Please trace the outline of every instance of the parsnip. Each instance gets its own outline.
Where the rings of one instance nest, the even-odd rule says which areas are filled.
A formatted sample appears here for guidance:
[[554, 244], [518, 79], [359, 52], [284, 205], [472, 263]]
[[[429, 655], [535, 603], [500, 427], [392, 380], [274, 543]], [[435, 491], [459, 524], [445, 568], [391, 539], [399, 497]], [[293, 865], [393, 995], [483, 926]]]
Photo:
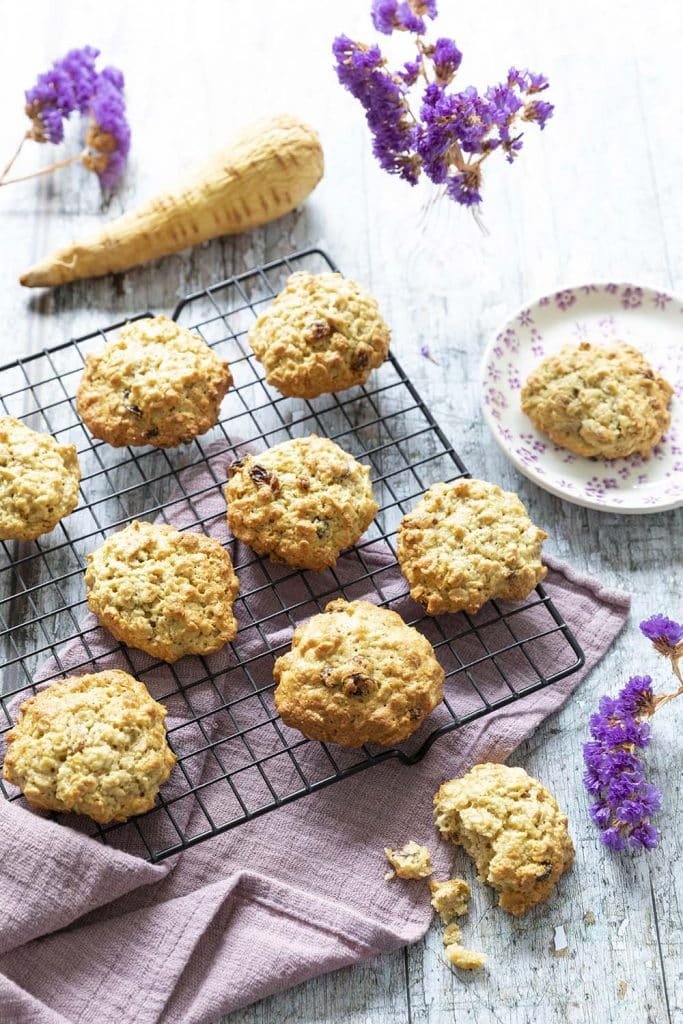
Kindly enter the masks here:
[[176, 252], [215, 237], [242, 232], [275, 219], [294, 209], [316, 186], [323, 174], [323, 155], [317, 132], [291, 115], [278, 115], [252, 124], [220, 152], [175, 187], [154, 197], [81, 240], [56, 251], [20, 276], [21, 284], [29, 287], [52, 286], [84, 278], [124, 271], [143, 262]]

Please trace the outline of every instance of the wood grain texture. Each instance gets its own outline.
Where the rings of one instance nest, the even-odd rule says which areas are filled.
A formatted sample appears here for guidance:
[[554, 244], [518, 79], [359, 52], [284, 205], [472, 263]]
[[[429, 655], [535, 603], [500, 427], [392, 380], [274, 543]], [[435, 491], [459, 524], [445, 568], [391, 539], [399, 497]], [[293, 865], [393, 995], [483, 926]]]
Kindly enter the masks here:
[[[535, 519], [551, 533], [548, 548], [581, 569], [633, 593], [632, 624], [581, 692], [510, 759], [549, 783], [570, 815], [578, 861], [553, 900], [518, 922], [506, 917], [477, 885], [464, 939], [491, 956], [486, 972], [465, 976], [445, 967], [437, 926], [419, 945], [362, 967], [337, 972], [234, 1014], [222, 1024], [268, 1024], [287, 1021], [356, 1024], [438, 1024], [458, 1020], [481, 1024], [675, 1024], [683, 1019], [683, 884], [680, 799], [682, 703], [658, 716], [650, 759], [654, 781], [666, 791], [661, 848], [649, 857], [612, 857], [600, 846], [589, 822], [579, 775], [587, 718], [600, 693], [615, 689], [635, 670], [663, 676], [663, 667], [639, 638], [635, 623], [656, 610], [682, 616], [682, 512], [628, 518], [576, 508], [538, 489], [509, 466], [481, 422], [476, 387], [479, 357], [487, 336], [512, 308], [559, 286], [603, 279], [633, 280], [683, 292], [683, 225], [680, 45], [683, 20], [679, 2], [664, 0], [646, 9], [634, 0], [614, 4], [481, 1], [467, 6], [441, 0], [440, 34], [453, 33], [465, 55], [461, 83], [497, 81], [513, 61], [548, 73], [557, 114], [543, 134], [529, 132], [527, 151], [513, 168], [492, 163], [485, 186], [485, 235], [465, 212], [443, 205], [426, 210], [427, 192], [387, 177], [374, 164], [360, 109], [338, 86], [330, 67], [329, 43], [337, 31], [369, 37], [368, 0], [326, 5], [316, 0], [260, 0], [259, 5], [209, 0], [193, 6], [178, 0], [125, 0], [102, 10], [82, 0], [59, 3], [14, 4], [2, 42], [0, 153], [10, 153], [23, 129], [21, 92], [37, 72], [69, 47], [91, 41], [126, 72], [134, 137], [131, 166], [108, 215], [124, 211], [222, 143], [242, 122], [278, 110], [291, 110], [320, 129], [327, 162], [326, 178], [303, 209], [246, 236], [220, 240], [119, 277], [79, 283], [51, 293], [28, 294], [15, 283], [20, 272], [48, 251], [102, 221], [98, 183], [79, 168], [0, 191], [3, 332], [0, 349], [4, 361], [143, 310], [170, 312], [179, 296], [203, 284], [314, 242], [328, 249], [342, 268], [373, 290], [394, 330], [394, 348], [472, 472], [519, 492]], [[552, 955], [554, 928], [565, 927], [569, 950], [564, 958]], [[48, 153], [27, 146], [21, 171], [48, 162]], [[438, 366], [420, 357], [420, 345], [428, 344]], [[456, 857], [457, 868], [471, 878], [470, 866]]]

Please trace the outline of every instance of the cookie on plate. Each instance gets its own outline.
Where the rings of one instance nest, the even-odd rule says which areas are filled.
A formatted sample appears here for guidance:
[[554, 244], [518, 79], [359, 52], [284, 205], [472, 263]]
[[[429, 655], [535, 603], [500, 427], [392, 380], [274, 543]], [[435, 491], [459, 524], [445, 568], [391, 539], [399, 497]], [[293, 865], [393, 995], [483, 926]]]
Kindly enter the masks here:
[[264, 366], [267, 382], [287, 396], [310, 398], [326, 393], [339, 391], [366, 382], [372, 370], [386, 359], [390, 342], [390, 330], [380, 315], [377, 301], [354, 282], [337, 273], [312, 274], [298, 271], [290, 276], [285, 286], [268, 309], [259, 316], [249, 332], [249, 340], [256, 357]]
[[541, 545], [548, 535], [532, 523], [525, 507], [518, 496], [488, 482], [463, 478], [451, 483], [438, 483], [429, 488], [412, 511], [403, 517], [398, 530], [397, 553], [401, 570], [409, 583], [411, 596], [423, 605], [430, 615], [462, 611], [475, 614], [489, 599], [520, 600], [525, 598], [548, 572], [541, 562]]
[[436, 826], [444, 837], [463, 847], [475, 862], [479, 879], [499, 892], [499, 906], [517, 917], [550, 897], [560, 877], [574, 861], [574, 848], [567, 829], [568, 820], [547, 788], [520, 768], [491, 763], [478, 764], [462, 777], [444, 783], [435, 795], [434, 802]]
[[358, 541], [375, 517], [378, 507], [373, 497], [369, 466], [363, 466], [331, 440], [312, 435], [279, 444], [258, 455], [248, 455], [229, 466], [226, 492], [228, 522], [233, 534], [260, 554], [268, 554], [275, 562], [283, 562], [295, 568], [321, 570], [334, 565], [341, 551]]
[[123, 820], [151, 809], [161, 785], [168, 779], [176, 759], [167, 742], [165, 724], [166, 708], [152, 699], [145, 685], [123, 671], [110, 670], [58, 681], [21, 704], [17, 722], [7, 735], [7, 748], [3, 768], [3, 778], [19, 787], [34, 808], [87, 815], [100, 824]]
[[632, 346], [619, 342], [605, 346], [584, 342], [567, 345], [558, 353], [548, 357], [530, 374], [521, 392], [521, 407], [537, 429], [549, 435], [556, 444], [582, 456], [616, 459], [637, 453], [646, 459], [669, 427], [671, 418], [668, 409], [673, 390], [666, 380], [654, 372], [642, 353]]
[[77, 394], [78, 412], [93, 435], [115, 447], [152, 445], [162, 449], [189, 443], [217, 423], [222, 399], [233, 382], [228, 364], [219, 358], [201, 338], [163, 315], [129, 322], [99, 354], [86, 356], [86, 365]]
[[170, 663], [186, 655], [207, 655], [220, 649], [235, 636], [238, 626], [232, 610], [239, 584], [229, 555], [217, 540], [195, 532], [181, 532], [167, 525], [134, 520], [129, 526], [111, 536], [89, 556], [85, 577], [88, 607], [116, 639]]
[[71, 513], [78, 503], [79, 495], [80, 469], [75, 444], [61, 444], [51, 435], [34, 431], [13, 417], [0, 417], [0, 539], [31, 540], [52, 530], [62, 518]]
[[358, 747], [367, 742], [389, 745], [401, 742], [419, 728], [425, 718], [443, 699], [444, 672], [429, 641], [394, 612], [364, 601], [338, 599], [329, 603], [324, 612], [313, 617], [294, 631], [291, 650], [275, 662], [273, 675], [276, 682], [275, 705], [283, 721], [312, 739], [335, 742], [345, 747]]

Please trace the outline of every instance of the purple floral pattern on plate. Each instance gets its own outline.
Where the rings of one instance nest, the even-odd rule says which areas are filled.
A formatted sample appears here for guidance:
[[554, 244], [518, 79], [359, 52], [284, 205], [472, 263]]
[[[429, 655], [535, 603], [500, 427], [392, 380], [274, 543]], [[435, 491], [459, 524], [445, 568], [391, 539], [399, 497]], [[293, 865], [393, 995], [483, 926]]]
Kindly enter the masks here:
[[[630, 283], [586, 284], [558, 291], [522, 309], [500, 330], [489, 345], [482, 364], [482, 390], [484, 413], [499, 444], [522, 472], [543, 487], [580, 505], [623, 512], [651, 512], [683, 506], [683, 346], [680, 342], [680, 316], [683, 304], [666, 292]], [[670, 429], [647, 461], [638, 455], [618, 460], [590, 460], [566, 451], [535, 430], [521, 410], [519, 392], [530, 371], [545, 357], [559, 350], [564, 344], [584, 339], [607, 344], [620, 340], [638, 347], [675, 388]]]

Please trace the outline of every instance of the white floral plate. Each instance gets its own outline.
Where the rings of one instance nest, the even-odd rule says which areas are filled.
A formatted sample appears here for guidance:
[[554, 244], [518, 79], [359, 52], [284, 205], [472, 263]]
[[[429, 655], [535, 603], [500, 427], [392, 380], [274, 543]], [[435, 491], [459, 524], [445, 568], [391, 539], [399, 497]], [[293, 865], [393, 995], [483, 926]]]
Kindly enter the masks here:
[[[543, 298], [513, 316], [489, 342], [481, 367], [481, 397], [484, 414], [497, 442], [520, 471], [543, 488], [574, 503], [594, 509], [636, 514], [667, 510], [683, 506], [683, 302], [667, 293], [629, 284], [591, 284], [563, 290]], [[555, 445], [547, 436], [537, 431], [520, 408], [520, 390], [525, 379], [544, 357], [558, 351], [566, 342], [586, 340], [604, 344], [617, 339], [633, 344], [643, 352], [656, 370], [660, 371], [675, 388], [670, 429], [647, 461], [638, 456], [615, 460], [601, 460], [579, 457]]]

